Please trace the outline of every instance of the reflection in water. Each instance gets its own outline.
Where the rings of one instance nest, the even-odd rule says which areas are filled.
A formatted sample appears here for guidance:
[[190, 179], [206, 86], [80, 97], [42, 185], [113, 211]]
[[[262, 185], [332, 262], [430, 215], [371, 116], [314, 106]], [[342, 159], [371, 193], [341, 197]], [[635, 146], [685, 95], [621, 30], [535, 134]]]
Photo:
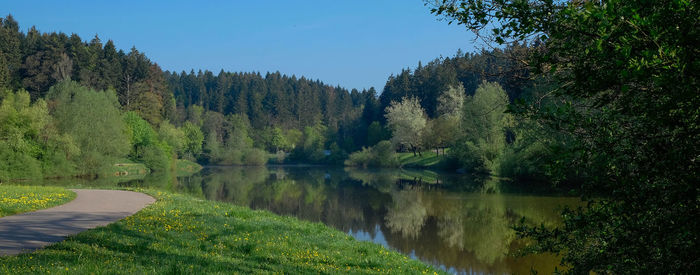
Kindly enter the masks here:
[[[393, 169], [377, 170], [347, 169], [324, 167], [303, 167], [273, 166], [269, 167], [210, 167], [192, 176], [177, 178], [166, 175], [148, 175], [143, 179], [124, 183], [85, 181], [84, 186], [98, 186], [116, 184], [120, 186], [149, 187], [185, 193], [212, 200], [223, 201], [256, 209], [265, 209], [281, 215], [289, 215], [315, 222], [322, 222], [347, 233], [358, 239], [375, 242], [453, 273], [511, 273], [528, 274], [533, 269], [546, 273], [551, 273], [559, 260], [552, 255], [536, 255], [518, 258], [512, 256], [523, 244], [518, 241], [511, 227], [523, 216], [533, 223], [558, 224], [558, 206], [577, 204], [577, 199], [553, 196], [509, 194], [510, 186], [493, 179], [482, 179], [424, 171]], [[61, 184], [55, 182], [41, 184]], [[71, 186], [77, 185], [73, 180]]]
[[477, 179], [461, 176], [395, 169], [383, 170], [363, 170], [322, 167], [223, 167], [209, 168], [194, 176], [178, 179], [175, 190], [207, 198], [298, 217], [305, 220], [324, 223], [346, 232], [358, 239], [372, 241], [455, 273], [530, 273], [532, 268], [545, 272], [551, 272], [559, 261], [553, 255], [539, 255], [516, 258], [512, 256], [521, 245], [511, 227], [524, 216], [533, 223], [555, 224], [558, 220], [558, 206], [576, 204], [576, 199], [550, 196], [508, 194], [498, 192], [509, 189], [494, 179]]
[[385, 219], [387, 227], [391, 229], [392, 233], [400, 233], [404, 238], [417, 239], [425, 223], [427, 216], [427, 211], [422, 202], [421, 193], [414, 190], [414, 188], [409, 188], [405, 190], [391, 192], [391, 194], [393, 205], [389, 207]]

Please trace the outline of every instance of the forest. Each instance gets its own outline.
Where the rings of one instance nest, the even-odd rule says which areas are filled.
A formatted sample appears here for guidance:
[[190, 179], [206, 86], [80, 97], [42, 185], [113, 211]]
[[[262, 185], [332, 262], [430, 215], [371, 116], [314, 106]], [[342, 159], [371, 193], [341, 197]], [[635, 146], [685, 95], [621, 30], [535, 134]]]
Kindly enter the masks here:
[[[5, 180], [39, 176], [56, 177], [79, 175], [95, 175], [114, 163], [128, 161], [144, 163], [153, 171], [163, 171], [172, 166], [172, 160], [180, 158], [207, 164], [233, 164], [262, 165], [268, 163], [325, 163], [370, 166], [399, 166], [399, 163], [384, 159], [372, 162], [365, 153], [364, 161], [357, 161], [362, 152], [372, 152], [375, 144], [385, 140], [398, 150], [419, 152], [426, 150], [451, 148], [445, 158], [447, 169], [465, 168], [472, 173], [501, 173], [501, 163], [513, 158], [528, 158], [514, 152], [516, 125], [503, 112], [509, 102], [533, 93], [526, 68], [513, 62], [512, 56], [522, 54], [527, 46], [517, 44], [506, 48], [476, 53], [457, 52], [453, 57], [438, 58], [424, 65], [419, 62], [414, 69], [406, 68], [389, 78], [380, 95], [374, 88], [360, 91], [330, 86], [320, 81], [279, 73], [205, 71], [175, 72], [165, 71], [134, 47], [127, 53], [117, 49], [113, 41], [102, 42], [97, 35], [87, 42], [75, 34], [43, 33], [32, 26], [25, 34], [9, 14], [2, 22], [0, 61], [4, 65], [0, 74], [3, 105], [4, 167], [0, 168], [0, 178]], [[397, 112], [404, 110], [426, 120], [421, 128], [395, 129], [388, 110], [394, 110], [394, 118], [413, 118]], [[533, 177], [537, 175], [518, 168], [502, 166], [513, 176]], [[495, 104], [499, 105], [493, 116], [483, 117], [477, 114]], [[395, 108], [401, 102], [411, 102], [415, 105]], [[461, 106], [468, 107], [475, 114], [465, 114]], [[93, 121], [95, 114], [104, 117], [104, 121]], [[485, 130], [477, 127], [488, 127], [488, 135], [479, 137]], [[348, 159], [351, 152], [358, 152], [354, 158]], [[469, 135], [467, 129], [480, 135]], [[110, 144], [103, 148], [96, 144]]]
[[562, 210], [562, 226], [534, 226], [524, 220], [516, 229], [518, 237], [532, 240], [526, 251], [560, 253], [569, 273], [691, 273], [698, 268], [698, 259], [691, 252], [697, 250], [698, 206], [698, 158], [700, 151], [700, 95], [697, 88], [698, 62], [698, 10], [693, 1], [527, 1], [485, 0], [463, 1], [445, 0], [425, 3], [437, 17], [472, 30], [494, 47], [471, 53], [459, 52], [408, 68], [398, 68], [381, 89], [348, 90], [304, 77], [273, 72], [166, 72], [134, 47], [128, 53], [118, 49], [111, 39], [104, 43], [96, 36], [88, 41], [74, 34], [42, 33], [33, 27], [24, 33], [10, 14], [1, 20], [0, 43], [0, 181], [38, 177], [96, 176], [115, 163], [141, 162], [153, 171], [170, 171], [177, 159], [220, 165], [264, 165], [270, 163], [304, 163], [370, 167], [401, 167], [406, 157], [437, 156], [439, 169], [548, 184], [580, 197], [587, 206]]

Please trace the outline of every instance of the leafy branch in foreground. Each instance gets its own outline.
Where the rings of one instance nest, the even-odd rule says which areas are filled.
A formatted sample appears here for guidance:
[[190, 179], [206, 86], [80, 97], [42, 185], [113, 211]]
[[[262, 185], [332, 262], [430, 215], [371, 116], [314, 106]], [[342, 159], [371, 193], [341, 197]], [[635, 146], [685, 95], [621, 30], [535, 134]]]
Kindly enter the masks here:
[[538, 242], [533, 247], [540, 251], [562, 252], [570, 273], [604, 272], [627, 273], [690, 273], [698, 269], [699, 261], [689, 252], [697, 249], [698, 208], [698, 157], [700, 153], [700, 97], [697, 84], [700, 63], [698, 59], [698, 7], [693, 1], [675, 0], [652, 1], [632, 0], [623, 1], [481, 0], [454, 1], [442, 0], [433, 6], [432, 13], [464, 26], [499, 43], [522, 41], [530, 43], [529, 67], [536, 77], [551, 79], [554, 88], [543, 96], [548, 99], [511, 105], [511, 111], [539, 123], [549, 130], [570, 137], [574, 142], [550, 164], [551, 174], [566, 179], [563, 171], [575, 167], [578, 177], [584, 179], [579, 187], [581, 196], [589, 202], [589, 207], [563, 211], [564, 225], [558, 228], [521, 226], [517, 228], [521, 237], [531, 237]]

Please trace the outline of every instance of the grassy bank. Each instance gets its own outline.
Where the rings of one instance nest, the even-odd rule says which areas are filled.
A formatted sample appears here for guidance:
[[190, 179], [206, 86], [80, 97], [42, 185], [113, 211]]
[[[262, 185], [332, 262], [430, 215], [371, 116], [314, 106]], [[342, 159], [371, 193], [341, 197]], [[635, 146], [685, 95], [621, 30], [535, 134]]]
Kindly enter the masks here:
[[281, 217], [265, 211], [256, 211], [223, 203], [196, 199], [189, 196], [149, 191], [158, 201], [135, 215], [105, 227], [87, 231], [39, 251], [17, 256], [0, 258], [0, 273], [118, 273], [135, 274], [150, 273], [281, 273], [301, 274], [310, 273], [393, 273], [397, 274], [436, 273], [435, 269], [398, 253], [386, 250], [379, 245], [367, 242], [359, 242], [341, 232], [318, 223], [305, 222], [291, 217]]
[[[397, 153], [398, 157], [401, 167], [412, 168], [420, 168], [443, 169], [447, 169], [449, 165], [447, 156], [443, 154], [442, 149], [439, 156], [433, 151], [427, 151], [421, 152], [421, 155], [415, 155], [411, 152], [405, 152]], [[448, 148], [445, 152], [449, 152]]]
[[0, 185], [0, 217], [52, 207], [65, 203], [75, 198], [75, 192], [58, 187], [23, 186], [5, 185]]

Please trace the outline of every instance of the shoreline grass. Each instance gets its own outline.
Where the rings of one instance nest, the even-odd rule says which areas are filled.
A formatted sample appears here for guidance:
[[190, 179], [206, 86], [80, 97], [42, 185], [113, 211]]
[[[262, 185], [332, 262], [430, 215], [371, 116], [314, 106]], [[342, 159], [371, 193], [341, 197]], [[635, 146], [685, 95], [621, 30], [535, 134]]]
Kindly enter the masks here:
[[32, 186], [4, 185], [0, 185], [0, 217], [12, 215], [39, 210], [56, 206], [66, 203], [74, 199], [77, 194], [64, 188], [56, 187]]
[[[435, 151], [427, 150], [429, 151], [422, 151], [420, 155], [415, 155], [411, 152], [406, 152], [396, 153], [402, 168], [425, 168], [438, 169], [440, 170], [445, 169], [449, 166], [447, 161], [449, 161], [447, 156], [441, 152], [440, 155], [436, 154]], [[448, 148], [445, 152], [449, 152]]]
[[399, 253], [388, 250], [377, 244], [357, 241], [344, 233], [321, 224], [302, 221], [292, 217], [279, 216], [267, 211], [254, 210], [225, 203], [197, 199], [190, 196], [149, 190], [137, 190], [154, 196], [158, 201], [136, 214], [110, 225], [84, 232], [41, 250], [32, 253], [0, 258], [0, 273], [105, 273], [109, 274], [178, 273], [200, 274], [205, 273], [286, 273], [297, 274], [320, 273], [353, 273], [434, 274], [443, 272]]

